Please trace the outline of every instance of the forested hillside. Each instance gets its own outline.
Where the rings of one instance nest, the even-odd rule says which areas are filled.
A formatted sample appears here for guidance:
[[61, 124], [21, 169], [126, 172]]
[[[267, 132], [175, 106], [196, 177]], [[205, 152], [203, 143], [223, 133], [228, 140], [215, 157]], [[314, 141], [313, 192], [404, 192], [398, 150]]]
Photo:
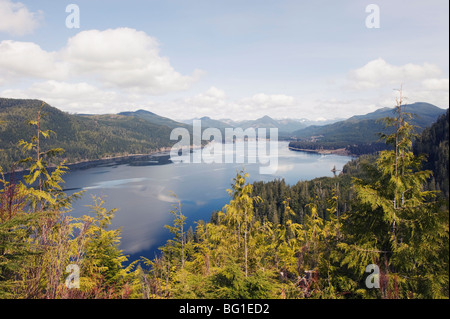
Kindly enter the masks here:
[[[282, 180], [266, 183], [258, 182], [251, 185], [246, 183], [247, 173], [239, 172], [229, 192], [231, 201], [220, 211], [214, 213], [210, 222], [198, 221], [196, 231], [190, 236], [183, 227], [185, 221], [181, 206], [174, 206], [174, 225], [167, 228], [175, 235], [162, 249], [162, 256], [147, 262], [151, 269], [143, 274], [149, 281], [146, 295], [158, 298], [403, 298], [448, 298], [449, 280], [449, 223], [448, 196], [444, 201], [436, 200], [438, 193], [426, 190], [433, 172], [422, 168], [423, 157], [412, 153], [413, 129], [398, 106], [396, 116], [388, 122], [398, 129], [384, 137], [387, 144], [393, 144], [391, 150], [380, 151], [379, 155], [363, 156], [347, 164], [342, 175], [332, 178], [320, 178], [288, 186]], [[367, 283], [367, 268], [380, 271], [375, 286]]]
[[[368, 114], [359, 116], [354, 116], [346, 120], [323, 126], [311, 126], [297, 131], [292, 134], [298, 139], [290, 143], [291, 147], [299, 149], [309, 149], [313, 150], [326, 149], [340, 149], [345, 148], [349, 154], [357, 155], [368, 154], [389, 148], [385, 143], [380, 143], [379, 136], [380, 131], [389, 134], [393, 134], [394, 127], [386, 127], [382, 119], [392, 116], [394, 109], [384, 108]], [[415, 132], [419, 134], [427, 127], [431, 126], [445, 111], [433, 105], [426, 103], [415, 103], [408, 105], [401, 106], [405, 111], [413, 115], [410, 122], [415, 128]]]
[[433, 171], [433, 176], [429, 183], [429, 189], [441, 191], [444, 196], [449, 197], [449, 110], [441, 116], [439, 118], [436, 123], [423, 131], [423, 132], [414, 143], [414, 154], [425, 154], [427, 158], [424, 168]]
[[[266, 218], [270, 221], [279, 221], [283, 208], [283, 198], [290, 198], [290, 206], [300, 213], [296, 217], [298, 221], [302, 221], [305, 206], [308, 198], [316, 197], [319, 201], [319, 215], [323, 218], [327, 219], [326, 200], [331, 194], [334, 187], [343, 205], [350, 209], [355, 194], [351, 186], [353, 178], [368, 178], [365, 168], [376, 161], [376, 155], [363, 155], [343, 166], [342, 174], [334, 178], [319, 178], [309, 181], [301, 181], [292, 186], [287, 186], [283, 179], [267, 183], [259, 182], [254, 183], [254, 193], [265, 199], [258, 206], [258, 213], [262, 218]], [[439, 196], [443, 197], [448, 201], [449, 195], [449, 110], [445, 114], [441, 115], [435, 123], [423, 130], [423, 132], [413, 139], [413, 151], [416, 156], [424, 155], [426, 159], [423, 163], [423, 170], [430, 170], [432, 174], [426, 184], [426, 190], [436, 191]], [[376, 152], [389, 148], [393, 148], [383, 142], [384, 147], [380, 147]]]
[[[430, 170], [424, 170], [425, 156], [413, 154], [414, 133], [407, 117], [398, 106], [397, 111], [389, 123], [396, 128], [393, 133], [384, 136], [385, 142], [392, 145], [392, 149], [383, 151], [377, 155], [363, 156], [346, 165], [342, 174], [333, 178], [320, 178], [290, 186], [281, 181], [249, 184], [247, 172], [238, 172], [229, 191], [230, 201], [207, 222], [198, 220], [194, 231], [185, 230], [186, 220], [181, 203], [177, 202], [172, 208], [173, 224], [165, 226], [172, 236], [160, 250], [160, 255], [143, 257], [124, 267], [127, 258], [119, 248], [121, 230], [108, 230], [115, 211], [105, 210], [103, 199], [95, 198], [83, 217], [74, 218], [69, 215], [71, 205], [82, 193], [67, 196], [62, 190], [65, 169], [56, 156], [63, 150], [46, 148], [40, 141], [56, 138], [44, 127], [40, 114], [30, 123], [31, 137], [21, 142], [23, 163], [30, 170], [22, 181], [8, 181], [0, 173], [0, 298], [253, 298], [322, 298], [339, 299], [382, 298], [386, 299], [449, 298], [449, 220], [448, 197], [437, 198], [438, 193], [427, 189], [434, 170], [436, 180], [442, 180], [442, 165], [448, 168], [448, 137], [439, 133], [445, 125], [443, 118], [420, 137], [423, 143], [432, 140], [440, 146], [427, 148], [429, 158], [439, 158], [430, 164]], [[79, 281], [66, 283], [68, 267], [79, 268]], [[58, 166], [49, 173], [50, 163]], [[368, 277], [376, 268], [378, 275]], [[447, 154], [447, 161], [439, 153]]]
[[193, 130], [192, 129], [191, 125], [186, 124], [175, 121], [168, 118], [163, 117], [151, 112], [144, 110], [137, 110], [139, 111], [131, 112], [122, 112], [117, 115], [122, 115], [131, 117], [135, 117], [143, 119], [153, 124], [166, 126], [172, 128], [170, 129], [181, 127], [183, 127], [189, 129]]
[[[155, 124], [143, 119], [122, 115], [74, 115], [66, 113], [44, 103], [42, 114], [42, 120], [41, 124], [43, 129], [50, 129], [56, 133], [57, 138], [50, 139], [45, 138], [41, 141], [44, 148], [61, 148], [65, 149], [64, 158], [71, 163], [84, 160], [93, 160], [113, 156], [119, 156], [131, 154], [147, 154], [158, 149], [171, 146], [175, 142], [169, 140], [171, 130], [168, 126]], [[0, 164], [5, 168], [18, 161], [21, 157], [21, 152], [17, 145], [20, 140], [28, 140], [33, 134], [33, 128], [27, 122], [36, 119], [39, 110], [43, 102], [36, 100], [0, 99], [0, 121], [4, 122], [0, 126]]]

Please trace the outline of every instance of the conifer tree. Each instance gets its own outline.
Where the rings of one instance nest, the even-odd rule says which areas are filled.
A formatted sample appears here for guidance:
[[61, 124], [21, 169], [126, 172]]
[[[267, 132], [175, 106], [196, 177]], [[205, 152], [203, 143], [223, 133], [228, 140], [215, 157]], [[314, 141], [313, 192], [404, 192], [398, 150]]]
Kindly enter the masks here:
[[[120, 238], [117, 230], [106, 231], [113, 215], [113, 211], [108, 212], [99, 205], [92, 206], [97, 213], [96, 217], [85, 216], [79, 219], [69, 216], [72, 202], [81, 195], [81, 191], [68, 196], [63, 192], [62, 185], [65, 181], [61, 178], [67, 170], [63, 162], [51, 167], [51, 158], [64, 151], [60, 149], [43, 150], [40, 138], [49, 138], [53, 132], [49, 130], [42, 130], [42, 122], [44, 103], [41, 104], [36, 120], [28, 123], [36, 129], [36, 133], [29, 142], [22, 140], [18, 143], [27, 157], [19, 162], [28, 165], [28, 172], [24, 175], [23, 182], [14, 180], [14, 165], [8, 181], [0, 170], [0, 252], [0, 296], [10, 298], [100, 298], [125, 297], [130, 293], [127, 282], [131, 268], [125, 268], [120, 264], [126, 259], [117, 248]], [[65, 283], [66, 267], [71, 263], [79, 266], [83, 276], [88, 279], [83, 279], [82, 289], [68, 289]]]
[[[227, 191], [231, 197], [230, 203], [225, 206], [226, 213], [225, 218], [229, 225], [233, 225], [236, 227], [237, 239], [237, 243], [241, 248], [243, 245], [244, 261], [244, 272], [246, 278], [248, 275], [249, 237], [251, 228], [253, 224], [254, 208], [253, 202], [259, 199], [251, 197], [252, 191], [252, 184], [246, 184], [246, 179], [249, 175], [243, 171], [237, 173], [237, 174], [233, 181], [232, 188]], [[241, 236], [243, 236], [243, 242], [241, 245]]]
[[128, 266], [124, 268], [123, 263], [127, 261], [127, 256], [125, 256], [119, 248], [120, 240], [120, 229], [107, 230], [114, 216], [116, 209], [108, 210], [104, 207], [104, 198], [100, 198], [93, 196], [94, 205], [88, 205], [94, 216], [85, 215], [80, 218], [81, 225], [88, 225], [85, 232], [86, 240], [82, 243], [83, 247], [82, 258], [79, 259], [78, 264], [81, 270], [80, 288], [89, 298], [122, 298], [126, 292], [130, 272], [135, 263], [132, 263]]
[[[400, 90], [400, 96], [397, 100], [394, 118], [387, 118], [386, 123], [396, 128], [392, 135], [382, 135], [388, 144], [392, 144], [393, 149], [381, 151], [371, 172], [372, 178], [368, 180], [355, 179], [355, 188], [363, 211], [353, 212], [354, 216], [349, 216], [347, 223], [353, 220], [352, 237], [357, 240], [352, 245], [340, 244], [349, 255], [343, 261], [350, 266], [359, 268], [360, 273], [369, 263], [378, 264], [382, 272], [381, 289], [381, 296], [385, 298], [416, 297], [437, 298], [449, 294], [442, 289], [448, 285], [448, 263], [444, 257], [448, 252], [448, 213], [440, 209], [438, 203], [433, 200], [434, 193], [423, 189], [432, 172], [421, 170], [421, 164], [424, 158], [413, 154], [412, 143], [414, 136], [413, 128], [408, 121], [409, 115], [403, 111], [403, 98]], [[356, 229], [357, 224], [366, 229]], [[366, 232], [359, 236], [357, 232]]]
[[[173, 205], [173, 209], [169, 212], [174, 216], [174, 226], [165, 225], [165, 229], [166, 227], [174, 237], [173, 239], [169, 239], [166, 245], [163, 247], [161, 249], [166, 256], [169, 257], [173, 265], [182, 269], [184, 268], [186, 256], [185, 255], [185, 235], [184, 226], [186, 223], [186, 216], [183, 215], [181, 211], [181, 203], [177, 198], [177, 203]], [[174, 195], [175, 199], [177, 197]]]
[[[2, 176], [2, 189], [0, 193], [3, 200], [0, 209], [2, 217], [1, 228], [7, 230], [8, 235], [4, 237], [0, 246], [3, 250], [3, 260], [6, 272], [3, 277], [4, 282], [14, 283], [11, 293], [16, 297], [28, 298], [55, 297], [64, 271], [63, 268], [70, 250], [69, 241], [71, 234], [70, 218], [63, 214], [70, 209], [72, 201], [82, 194], [76, 193], [69, 197], [61, 190], [62, 176], [67, 168], [61, 163], [51, 170], [49, 168], [51, 158], [64, 150], [58, 149], [42, 150], [40, 141], [41, 137], [49, 138], [53, 131], [41, 129], [42, 112], [45, 103], [42, 103], [37, 116], [37, 120], [30, 121], [28, 124], [36, 128], [36, 133], [28, 143], [22, 139], [19, 143], [24, 153], [31, 152], [30, 156], [18, 162], [29, 165], [29, 172], [23, 177], [24, 182], [12, 180], [8, 181]], [[14, 164], [12, 176], [14, 176]], [[5, 232], [0, 230], [0, 234]]]

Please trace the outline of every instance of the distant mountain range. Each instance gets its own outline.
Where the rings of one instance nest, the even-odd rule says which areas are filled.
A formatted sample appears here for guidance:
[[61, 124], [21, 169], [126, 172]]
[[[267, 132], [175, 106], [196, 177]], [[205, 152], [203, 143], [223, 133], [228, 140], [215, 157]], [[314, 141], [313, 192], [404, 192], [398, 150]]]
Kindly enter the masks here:
[[[427, 126], [431, 123], [435, 122], [438, 117], [446, 111], [434, 105], [428, 103], [420, 102], [417, 103], [409, 104], [404, 106], [404, 111], [413, 114], [413, 122], [417, 125], [422, 128]], [[360, 115], [354, 116], [348, 119], [350, 121], [355, 120], [374, 119], [378, 119], [388, 117], [393, 117], [394, 115], [395, 108], [389, 108], [385, 107], [364, 115]]]
[[[276, 119], [266, 116], [253, 120], [234, 121], [230, 119], [213, 119], [209, 117], [204, 117], [178, 121], [159, 116], [149, 111], [141, 110], [134, 112], [123, 112], [118, 114], [137, 117], [158, 125], [165, 125], [171, 128], [178, 127], [192, 128], [193, 120], [201, 120], [202, 128], [206, 128], [210, 127], [217, 128], [223, 131], [226, 128], [235, 128], [239, 127], [243, 129], [252, 128], [278, 128], [280, 137], [298, 138], [302, 139], [321, 136], [322, 141], [331, 142], [348, 138], [348, 142], [357, 143], [374, 142], [377, 138], [377, 133], [385, 130], [384, 124], [378, 121], [380, 119], [393, 116], [393, 112], [394, 108], [383, 108], [364, 115], [357, 115], [347, 119], [339, 119], [320, 121], [314, 121], [306, 119]], [[404, 106], [405, 110], [415, 115], [412, 123], [418, 127], [419, 131], [424, 128], [432, 124], [445, 110], [428, 103], [421, 102]]]
[[[60, 159], [65, 159], [70, 163], [134, 154], [146, 154], [172, 146], [175, 142], [170, 140], [171, 128], [166, 125], [156, 124], [157, 116], [150, 121], [142, 118], [115, 114], [97, 115], [74, 115], [62, 111], [46, 104], [43, 109], [44, 114], [41, 125], [42, 130], [52, 129], [57, 135], [47, 139], [42, 139], [41, 144], [42, 149], [62, 148], [66, 151]], [[13, 163], [24, 157], [17, 144], [21, 139], [29, 142], [36, 133], [34, 128], [27, 124], [28, 121], [37, 119], [37, 114], [42, 102], [38, 100], [8, 99], [0, 98], [0, 166], [8, 171]]]
[[[115, 156], [125, 156], [131, 154], [147, 154], [157, 150], [170, 148], [175, 142], [170, 140], [170, 134], [173, 128], [183, 127], [192, 132], [192, 120], [176, 121], [145, 110], [115, 114], [93, 115], [76, 115], [67, 113], [46, 104], [44, 110], [45, 116], [42, 124], [45, 129], [51, 129], [57, 133], [57, 138], [45, 139], [41, 144], [48, 148], [60, 147], [66, 150], [64, 156], [69, 162], [86, 161]], [[278, 120], [267, 116], [254, 120], [233, 121], [228, 119], [215, 120], [208, 117], [200, 118], [203, 129], [210, 127], [217, 128], [223, 131], [226, 128], [279, 128], [279, 138], [315, 143], [322, 147], [338, 148], [353, 144], [374, 143], [378, 138], [377, 133], [386, 131], [384, 125], [378, 121], [380, 118], [393, 116], [393, 109], [384, 108], [368, 114], [355, 116], [345, 120], [311, 121], [304, 119], [286, 119]], [[0, 98], [0, 166], [10, 165], [23, 157], [17, 147], [19, 139], [30, 140], [35, 132], [26, 122], [35, 119], [42, 101], [36, 100], [10, 99]], [[416, 114], [413, 124], [418, 126], [418, 132], [431, 124], [446, 111], [428, 103], [415, 103], [404, 107], [406, 111]]]
[[193, 120], [201, 120], [204, 127], [214, 127], [222, 130], [226, 128], [236, 128], [238, 127], [243, 129], [252, 128], [279, 128], [279, 135], [290, 136], [294, 131], [305, 128], [311, 125], [315, 125], [319, 126], [337, 122], [343, 119], [326, 120], [320, 121], [314, 121], [306, 119], [274, 119], [268, 116], [265, 116], [255, 120], [248, 120], [236, 121], [229, 119], [223, 119], [215, 120], [208, 117], [204, 117], [180, 121], [186, 124], [191, 124]]
[[[354, 116], [348, 119], [334, 123], [321, 126], [314, 125], [303, 128], [293, 132], [293, 137], [300, 139], [311, 139], [325, 143], [355, 144], [376, 142], [379, 138], [377, 133], [386, 131], [385, 125], [380, 119], [394, 116], [394, 108], [383, 108], [367, 114]], [[403, 106], [405, 112], [412, 113], [413, 117], [410, 122], [417, 127], [416, 133], [420, 133], [425, 128], [429, 126], [435, 122], [439, 116], [443, 114], [446, 110], [437, 107], [431, 104], [421, 102]]]
[[187, 125], [183, 123], [178, 122], [168, 118], [160, 116], [152, 112], [144, 110], [137, 110], [139, 111], [129, 112], [122, 112], [117, 114], [129, 117], [136, 117], [144, 120], [153, 124], [166, 126], [172, 129], [177, 127], [181, 127], [190, 128], [190, 125]]

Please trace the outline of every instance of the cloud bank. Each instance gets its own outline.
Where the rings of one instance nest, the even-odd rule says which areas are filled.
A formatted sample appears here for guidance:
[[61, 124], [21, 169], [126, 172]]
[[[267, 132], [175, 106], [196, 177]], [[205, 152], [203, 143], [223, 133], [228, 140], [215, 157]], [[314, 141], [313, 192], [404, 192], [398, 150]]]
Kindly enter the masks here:
[[20, 3], [14, 3], [9, 0], [0, 0], [0, 33], [4, 32], [14, 36], [21, 36], [32, 33], [39, 25], [42, 18], [43, 13], [41, 11], [37, 12], [30, 12], [24, 4]]
[[66, 46], [57, 52], [45, 51], [35, 43], [7, 40], [0, 42], [0, 81], [19, 82], [30, 79], [37, 80], [54, 80], [65, 81], [88, 80], [98, 87], [104, 89], [112, 88], [121, 91], [152, 95], [159, 95], [188, 89], [203, 73], [199, 70], [194, 70], [193, 75], [182, 75], [171, 66], [169, 59], [160, 54], [158, 41], [143, 32], [128, 28], [119, 28], [102, 31], [96, 30], [83, 31], [68, 40]]
[[[146, 109], [161, 115], [180, 120], [206, 116], [218, 119], [229, 118], [236, 120], [253, 119], [267, 115], [277, 118], [307, 118], [312, 120], [336, 117], [344, 118], [373, 111], [381, 107], [393, 107], [393, 89], [404, 85], [404, 91], [410, 103], [422, 101], [432, 103], [442, 107], [448, 107], [449, 80], [437, 66], [429, 63], [394, 65], [380, 58], [371, 61], [344, 74], [344, 85], [340, 81], [330, 84], [334, 92], [309, 97], [259, 92], [246, 97], [232, 98], [223, 90], [213, 85], [202, 93], [175, 98], [169, 94], [189, 90], [206, 72], [196, 69], [189, 75], [183, 75], [172, 66], [169, 59], [161, 54], [159, 41], [144, 32], [129, 28], [112, 29], [83, 31], [68, 39], [66, 45], [57, 51], [46, 51], [35, 43], [6, 40], [0, 42], [0, 96], [15, 98], [34, 98], [41, 99], [56, 107], [72, 113], [115, 113], [140, 109]], [[156, 98], [164, 95], [169, 97], [162, 101]], [[380, 97], [372, 92], [384, 92]]]

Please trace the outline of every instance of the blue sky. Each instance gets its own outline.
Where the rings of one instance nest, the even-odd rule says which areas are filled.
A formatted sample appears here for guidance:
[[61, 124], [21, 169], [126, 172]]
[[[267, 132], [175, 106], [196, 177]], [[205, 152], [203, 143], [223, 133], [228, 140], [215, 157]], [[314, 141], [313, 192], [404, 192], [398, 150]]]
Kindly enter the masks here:
[[[0, 0], [0, 96], [7, 97], [43, 99], [54, 106], [72, 113], [113, 113], [128, 110], [146, 109], [161, 115], [179, 119], [207, 116], [215, 118], [251, 119], [267, 115], [277, 118], [338, 118], [367, 113], [381, 107], [393, 107], [395, 90], [402, 84], [409, 102], [429, 102], [443, 108], [448, 108], [449, 76], [449, 34], [448, 0], [422, 1], [364, 1], [360, 0], [326, 1], [251, 1], [247, 0], [109, 1], [92, 0], [88, 1], [28, 1]], [[367, 17], [366, 6], [372, 3], [380, 7], [380, 28], [367, 29], [365, 22]], [[72, 3], [78, 5], [80, 12], [80, 28], [66, 28], [66, 6]]]

